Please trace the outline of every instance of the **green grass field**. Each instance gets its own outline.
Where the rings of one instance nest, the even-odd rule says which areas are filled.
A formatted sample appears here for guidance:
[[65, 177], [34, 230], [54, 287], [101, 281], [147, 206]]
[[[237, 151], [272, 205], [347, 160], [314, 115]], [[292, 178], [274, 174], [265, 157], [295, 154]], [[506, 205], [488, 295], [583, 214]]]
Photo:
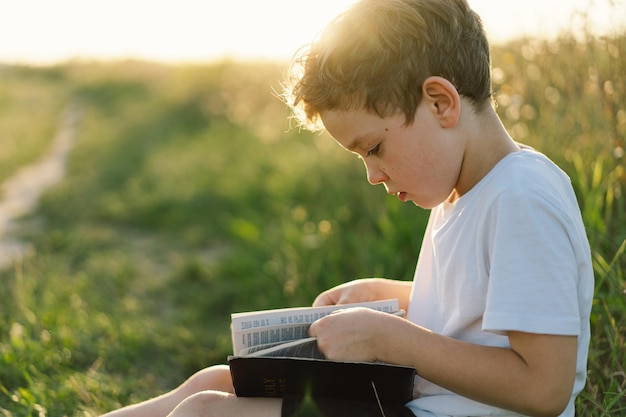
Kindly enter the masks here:
[[[388, 197], [382, 188], [368, 186], [361, 163], [324, 136], [290, 129], [287, 108], [276, 98], [285, 64], [223, 62], [203, 65], [170, 66], [138, 62], [94, 63], [76, 62], [50, 67], [0, 66], [0, 181], [9, 177], [18, 167], [33, 161], [46, 151], [64, 108], [75, 104], [81, 115], [65, 179], [44, 195], [36, 213], [22, 220], [18, 235], [33, 246], [30, 254], [0, 275], [0, 416], [89, 416], [150, 397], [174, 387], [197, 369], [223, 361], [231, 350], [229, 319], [230, 312], [310, 304], [317, 292], [356, 277], [377, 276], [411, 279], [428, 212]], [[626, 416], [626, 197], [625, 142], [626, 134], [626, 35], [601, 39], [546, 41], [522, 40], [493, 48], [494, 80], [499, 113], [516, 139], [543, 151], [567, 171], [575, 186], [592, 246], [596, 283], [588, 384], [577, 405], [579, 416]]]

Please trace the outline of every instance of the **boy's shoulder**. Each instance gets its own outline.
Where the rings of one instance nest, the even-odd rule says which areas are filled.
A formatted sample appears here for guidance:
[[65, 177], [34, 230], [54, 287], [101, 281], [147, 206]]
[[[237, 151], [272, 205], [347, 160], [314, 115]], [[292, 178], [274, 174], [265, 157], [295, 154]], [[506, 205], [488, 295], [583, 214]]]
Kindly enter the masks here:
[[543, 182], [541, 179], [555, 179], [566, 180], [569, 184], [569, 177], [551, 160], [544, 154], [524, 145], [520, 145], [520, 150], [509, 154], [502, 158], [490, 172], [484, 177], [487, 179], [506, 181], [510, 185]]
[[482, 180], [468, 193], [484, 202], [492, 201], [496, 199], [516, 199], [537, 198], [541, 200], [564, 199], [570, 200], [573, 193], [570, 177], [545, 155], [531, 148], [522, 146], [520, 150], [509, 154], [502, 158]]

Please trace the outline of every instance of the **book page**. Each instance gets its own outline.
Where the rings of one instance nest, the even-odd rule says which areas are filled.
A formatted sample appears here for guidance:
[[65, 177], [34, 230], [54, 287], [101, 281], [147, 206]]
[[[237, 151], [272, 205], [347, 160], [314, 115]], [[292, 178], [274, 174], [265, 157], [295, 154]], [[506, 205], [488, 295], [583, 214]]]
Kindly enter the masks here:
[[293, 357], [317, 359], [325, 359], [325, 357], [317, 347], [317, 340], [313, 337], [307, 337], [302, 339], [284, 343], [271, 344], [252, 347], [239, 352], [241, 356], [256, 357], [260, 356], [271, 357]]
[[353, 307], [368, 307], [379, 311], [391, 313], [398, 311], [398, 299], [371, 302], [315, 307], [308, 307], [290, 308], [240, 313], [232, 313], [231, 318], [233, 349], [235, 356], [242, 349], [263, 344], [295, 340], [308, 337], [308, 328], [311, 323], [337, 310]]
[[349, 304], [314, 307], [301, 307], [259, 311], [253, 312], [235, 313], [231, 314], [231, 318], [234, 331], [244, 330], [256, 327], [261, 327], [274, 325], [295, 324], [310, 323], [336, 310], [359, 306], [366, 307], [390, 313], [398, 310], [398, 299], [386, 300], [362, 303], [355, 303]]
[[234, 353], [237, 354], [243, 349], [261, 345], [285, 342], [296, 340], [308, 337], [308, 330], [311, 323], [305, 323], [296, 325], [292, 324], [286, 325], [271, 326], [251, 328], [251, 329], [238, 332], [233, 332], [233, 337]]

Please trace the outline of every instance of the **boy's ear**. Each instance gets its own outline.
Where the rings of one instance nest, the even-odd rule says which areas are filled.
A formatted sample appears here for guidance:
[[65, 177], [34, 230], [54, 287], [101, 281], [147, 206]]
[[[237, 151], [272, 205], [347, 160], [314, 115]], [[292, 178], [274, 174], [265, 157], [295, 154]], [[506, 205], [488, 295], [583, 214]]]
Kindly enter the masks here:
[[461, 105], [461, 99], [458, 92], [452, 83], [443, 77], [435, 76], [431, 76], [425, 80], [422, 86], [422, 100], [426, 100], [433, 112], [439, 120], [441, 128], [447, 128], [454, 127], [457, 123], [460, 117]]

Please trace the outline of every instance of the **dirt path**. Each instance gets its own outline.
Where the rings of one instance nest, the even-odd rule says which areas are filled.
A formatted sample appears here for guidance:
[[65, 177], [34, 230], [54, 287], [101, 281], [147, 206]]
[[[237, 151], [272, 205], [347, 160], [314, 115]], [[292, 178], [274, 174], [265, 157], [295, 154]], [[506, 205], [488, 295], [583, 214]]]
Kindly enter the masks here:
[[65, 165], [67, 157], [73, 145], [75, 133], [79, 116], [79, 106], [75, 103], [68, 106], [61, 115], [59, 127], [48, 152], [33, 164], [20, 168], [14, 175], [6, 180], [0, 187], [0, 270], [13, 265], [17, 261], [29, 250], [29, 245], [11, 236], [11, 232], [16, 226], [16, 221], [21, 217], [30, 213], [35, 209], [40, 196], [48, 188], [58, 183], [65, 176]]

